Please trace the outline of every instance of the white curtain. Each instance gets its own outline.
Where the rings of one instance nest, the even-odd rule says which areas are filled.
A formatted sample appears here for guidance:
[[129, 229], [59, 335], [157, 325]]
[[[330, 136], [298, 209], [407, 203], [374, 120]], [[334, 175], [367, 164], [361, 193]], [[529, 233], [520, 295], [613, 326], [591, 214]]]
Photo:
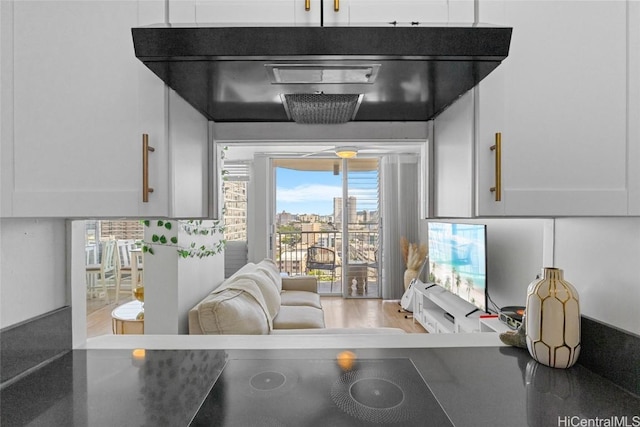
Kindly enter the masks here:
[[400, 239], [403, 235], [411, 242], [418, 242], [419, 234], [419, 211], [420, 207], [419, 184], [420, 176], [419, 159], [418, 155], [392, 155], [383, 157], [381, 162], [382, 202], [382, 299], [400, 299], [404, 292], [404, 275], [405, 267], [400, 246]]

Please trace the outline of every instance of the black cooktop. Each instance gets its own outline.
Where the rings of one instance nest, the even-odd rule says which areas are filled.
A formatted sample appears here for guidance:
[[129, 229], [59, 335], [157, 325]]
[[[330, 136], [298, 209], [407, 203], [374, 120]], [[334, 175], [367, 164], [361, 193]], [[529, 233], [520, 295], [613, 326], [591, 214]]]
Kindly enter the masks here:
[[336, 359], [303, 360], [297, 359], [235, 359], [229, 360], [192, 422], [191, 426], [360, 426], [378, 425], [417, 426], [454, 426], [409, 358], [386, 359], [358, 359], [346, 353]]

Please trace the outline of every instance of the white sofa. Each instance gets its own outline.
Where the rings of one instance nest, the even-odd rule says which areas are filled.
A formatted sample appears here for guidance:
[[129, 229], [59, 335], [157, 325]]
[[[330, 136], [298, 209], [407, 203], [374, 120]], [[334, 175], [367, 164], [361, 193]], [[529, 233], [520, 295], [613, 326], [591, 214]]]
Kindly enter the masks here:
[[314, 276], [282, 277], [276, 264], [272, 260], [266, 259], [257, 264], [251, 263], [244, 266], [189, 311], [189, 334], [272, 334], [284, 329], [293, 332], [300, 330], [323, 329], [325, 326], [324, 315], [317, 290], [317, 280]]

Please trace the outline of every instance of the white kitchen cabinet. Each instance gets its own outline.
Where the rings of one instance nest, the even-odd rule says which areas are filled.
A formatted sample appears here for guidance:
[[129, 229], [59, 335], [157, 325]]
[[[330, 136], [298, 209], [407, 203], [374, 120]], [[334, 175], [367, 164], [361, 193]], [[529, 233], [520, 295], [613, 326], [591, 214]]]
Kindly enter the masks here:
[[473, 22], [474, 10], [473, 0], [432, 0], [428, 1], [420, 0], [383, 1], [379, 0], [206, 0], [170, 0], [170, 22], [175, 23], [194, 22], [200, 24], [253, 25], [343, 26], [352, 25], [382, 26], [395, 25], [404, 26], [431, 23], [464, 22]]
[[[542, 216], [629, 215], [630, 178], [638, 167], [638, 159], [626, 156], [640, 142], [635, 138], [629, 138], [628, 77], [632, 78], [627, 67], [627, 7], [625, 2], [595, 1], [562, 1], [548, 2], [526, 1], [481, 1], [479, 5], [480, 22], [513, 26], [513, 35], [508, 58], [481, 83], [473, 94], [457, 102], [473, 102], [475, 118], [470, 112], [454, 117], [443, 115], [434, 121], [435, 161], [439, 167], [469, 175], [468, 153], [475, 159], [467, 188], [450, 178], [436, 180], [436, 192], [447, 193], [458, 191], [457, 197], [473, 203], [471, 207], [436, 203], [435, 216]], [[502, 189], [500, 202], [495, 200], [496, 193], [489, 190], [496, 185], [496, 152], [489, 148], [495, 144], [495, 134], [500, 132], [502, 145], [501, 161]], [[449, 155], [445, 164], [440, 164], [438, 152], [449, 153], [449, 143], [468, 149], [457, 161]], [[476, 123], [473, 140], [460, 140], [462, 131], [444, 132], [457, 126], [468, 127], [468, 123]]]
[[324, 0], [324, 26], [334, 25], [369, 26], [389, 26], [393, 25], [402, 26], [420, 25], [438, 23], [472, 23], [474, 16], [474, 0], [457, 0], [453, 1], [443, 0], [401, 0], [397, 1], [381, 0]]
[[[12, 45], [12, 55], [2, 54], [3, 107], [2, 112], [2, 179], [3, 183], [2, 216], [27, 217], [59, 217], [168, 216], [175, 190], [170, 187], [179, 176], [172, 175], [173, 160], [183, 148], [170, 145], [168, 121], [169, 109], [168, 91], [163, 83], [134, 56], [131, 28], [142, 24], [163, 22], [165, 4], [161, 1], [88, 1], [53, 1], [3, 2], [3, 23], [11, 23], [10, 28], [2, 27], [2, 42]], [[146, 203], [142, 199], [142, 134], [149, 134], [149, 144], [156, 150], [148, 154], [148, 183], [153, 190]], [[207, 132], [207, 123], [204, 119], [199, 125]], [[192, 211], [198, 215], [205, 210], [201, 207]], [[190, 185], [187, 176], [181, 184]], [[207, 145], [206, 134], [201, 144]], [[11, 10], [9, 18], [4, 10]]]
[[628, 149], [629, 167], [629, 215], [640, 215], [640, 160], [640, 120], [636, 119], [640, 116], [640, 2], [634, 1], [628, 3], [628, 81], [628, 109], [627, 113], [628, 121], [628, 136], [629, 145]]
[[169, 22], [177, 23], [219, 24], [245, 26], [249, 25], [262, 26], [316, 25], [320, 24], [321, 6], [321, 0], [169, 0]]

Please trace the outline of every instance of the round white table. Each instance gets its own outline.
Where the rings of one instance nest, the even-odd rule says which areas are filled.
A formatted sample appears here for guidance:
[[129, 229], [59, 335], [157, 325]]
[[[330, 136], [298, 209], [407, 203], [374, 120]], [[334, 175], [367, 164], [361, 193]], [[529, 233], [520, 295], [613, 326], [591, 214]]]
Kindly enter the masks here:
[[116, 307], [112, 312], [112, 329], [114, 334], [144, 334], [144, 318], [138, 318], [140, 313], [143, 312], [143, 307], [140, 301], [135, 300]]

